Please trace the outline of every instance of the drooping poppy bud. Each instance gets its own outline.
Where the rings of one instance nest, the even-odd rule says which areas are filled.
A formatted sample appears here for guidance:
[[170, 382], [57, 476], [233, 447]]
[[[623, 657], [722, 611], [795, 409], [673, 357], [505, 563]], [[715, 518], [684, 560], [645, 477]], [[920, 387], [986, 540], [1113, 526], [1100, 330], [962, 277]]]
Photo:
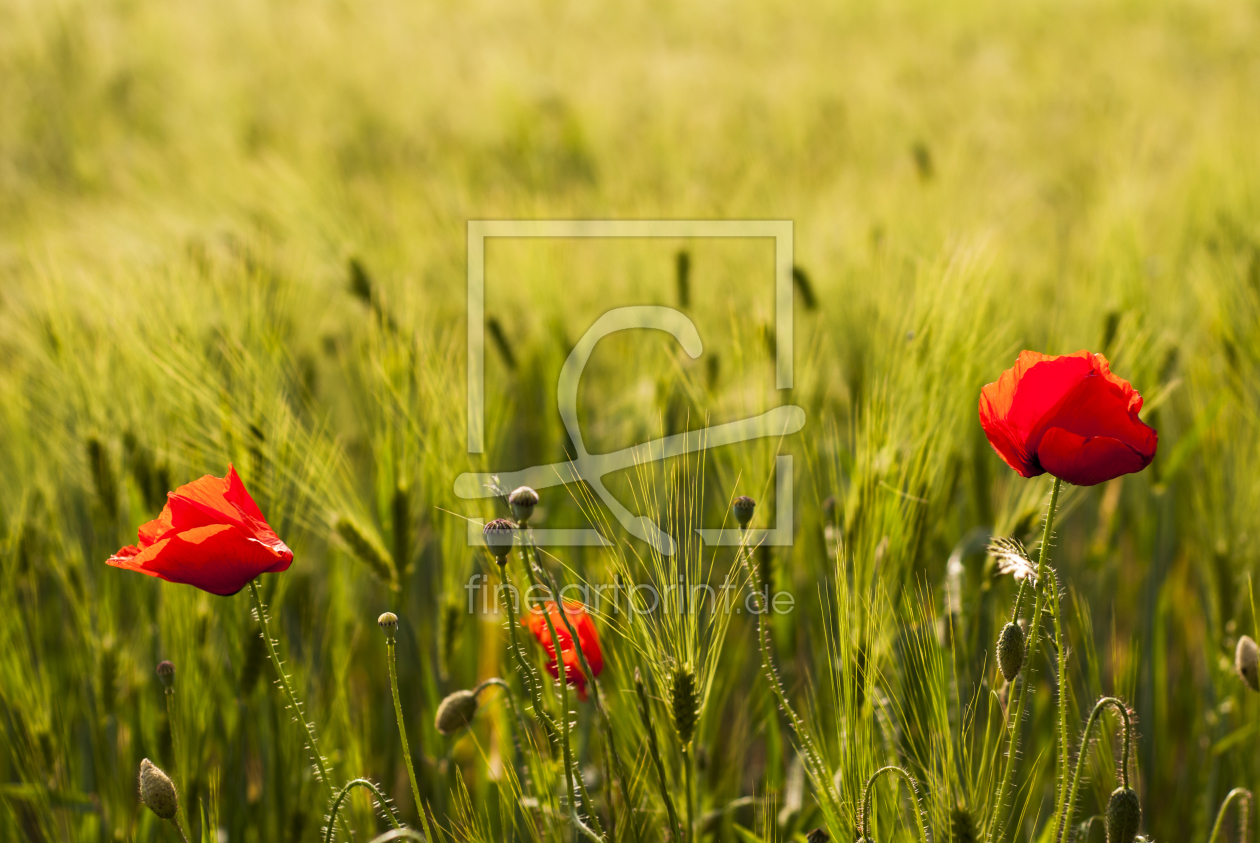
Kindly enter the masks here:
[[161, 819], [170, 820], [174, 819], [178, 811], [178, 795], [172, 780], [146, 757], [140, 765], [139, 782], [140, 800]]
[[1159, 434], [1139, 419], [1143, 398], [1128, 382], [1112, 374], [1105, 356], [1084, 351], [1058, 357], [1024, 350], [1012, 368], [1002, 373], [998, 380], [983, 387], [979, 402], [980, 421], [990, 443], [1004, 461], [1023, 477], [1033, 477], [1047, 472], [1069, 483], [1086, 487], [1144, 469], [1155, 457]]
[[509, 502], [515, 519], [521, 524], [528, 522], [539, 500], [539, 496], [535, 490], [527, 486], [520, 486], [509, 495]]
[[507, 558], [511, 552], [517, 525], [506, 519], [494, 519], [486, 524], [483, 529], [483, 536], [488, 548], [498, 564], [502, 565], [506, 564]]
[[1235, 669], [1239, 676], [1252, 691], [1260, 691], [1260, 651], [1255, 640], [1244, 634], [1239, 640], [1236, 648], [1235, 661]]
[[435, 718], [435, 727], [440, 734], [449, 735], [466, 727], [471, 723], [478, 709], [478, 702], [476, 692], [469, 690], [461, 690], [453, 693], [444, 698], [438, 707]]
[[751, 497], [745, 496], [739, 496], [733, 503], [732, 508], [741, 529], [746, 529], [751, 520], [757, 503]]
[[997, 647], [997, 658], [999, 667], [1004, 678], [1009, 682], [1013, 681], [1021, 670], [1025, 656], [1025, 640], [1023, 631], [1018, 624], [1013, 622], [1006, 624], [999, 636]]
[[1108, 803], [1105, 820], [1106, 837], [1107, 843], [1134, 843], [1141, 820], [1141, 809], [1137, 793], [1130, 788], [1121, 787], [1113, 791]]

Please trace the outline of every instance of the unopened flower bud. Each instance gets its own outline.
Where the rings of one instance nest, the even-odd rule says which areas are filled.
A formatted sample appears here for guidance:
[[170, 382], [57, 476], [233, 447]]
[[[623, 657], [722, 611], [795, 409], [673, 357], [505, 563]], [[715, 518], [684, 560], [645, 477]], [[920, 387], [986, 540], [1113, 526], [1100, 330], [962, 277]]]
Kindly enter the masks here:
[[1114, 790], [1108, 802], [1105, 821], [1106, 837], [1107, 843], [1134, 843], [1141, 820], [1141, 812], [1139, 800], [1135, 791], [1125, 786]]
[[156, 667], [156, 673], [165, 689], [169, 689], [173, 687], [175, 675], [175, 668], [172, 662], [163, 659]]
[[154, 765], [146, 758], [141, 763], [139, 777], [140, 800], [160, 818], [168, 820], [174, 819], [178, 811], [178, 796], [172, 780], [160, 769]]
[[449, 735], [469, 725], [473, 719], [478, 708], [476, 692], [468, 690], [461, 690], [448, 695], [439, 705], [435, 719], [435, 725], [438, 732], [444, 735]]
[[509, 502], [513, 515], [517, 522], [523, 524], [527, 522], [532, 514], [539, 500], [539, 496], [535, 490], [527, 486], [520, 486], [509, 495]]
[[487, 546], [499, 565], [504, 565], [512, 549], [516, 525], [505, 519], [494, 519], [486, 524], [483, 529], [483, 536]]
[[999, 667], [1002, 674], [1008, 682], [1012, 682], [1021, 670], [1025, 656], [1025, 641], [1023, 631], [1019, 625], [1013, 622], [1005, 625], [1000, 634], [997, 645], [997, 658]]
[[1239, 676], [1252, 691], [1260, 691], [1260, 651], [1255, 640], [1244, 634], [1238, 641], [1235, 657], [1235, 669]]
[[750, 522], [756, 506], [756, 502], [750, 497], [746, 496], [740, 496], [733, 502], [733, 511], [741, 528], [745, 530]]
[[378, 619], [378, 624], [384, 631], [387, 641], [392, 642], [395, 640], [396, 630], [398, 622], [397, 616], [391, 612], [383, 612]]
[[831, 839], [827, 831], [820, 827], [809, 832], [806, 836], [807, 843], [828, 843]]

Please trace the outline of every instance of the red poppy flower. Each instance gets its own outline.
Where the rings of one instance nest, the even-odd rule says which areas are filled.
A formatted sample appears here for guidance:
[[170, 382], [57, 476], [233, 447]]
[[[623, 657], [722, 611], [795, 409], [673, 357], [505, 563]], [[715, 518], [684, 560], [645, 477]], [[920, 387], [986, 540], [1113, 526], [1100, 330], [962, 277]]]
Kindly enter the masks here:
[[[535, 608], [528, 614], [527, 623], [530, 630], [551, 656], [547, 668], [552, 676], [559, 678], [556, 655], [544, 611], [550, 616], [560, 641], [562, 658], [568, 683], [577, 687], [579, 699], [587, 700], [586, 679], [581, 668], [581, 660], [555, 602], [548, 602], [542, 610]], [[580, 601], [565, 600], [565, 613], [577, 634], [579, 643], [593, 674], [597, 677], [602, 671], [603, 665], [602, 654], [595, 625]]]
[[139, 527], [139, 545], [125, 547], [108, 560], [108, 564], [178, 583], [185, 583], [217, 595], [230, 595], [239, 591], [260, 573], [287, 571], [294, 555], [272, 530], [231, 465], [224, 479], [206, 475], [168, 494], [168, 501], [158, 518]]
[[980, 422], [990, 442], [1003, 460], [1025, 478], [1047, 473], [1079, 486], [1095, 485], [1124, 474], [1142, 471], [1153, 459], [1158, 445], [1158, 433], [1138, 418], [1144, 399], [1128, 382], [1111, 373], [1105, 356], [1084, 351], [1058, 357], [1024, 350], [1012, 368], [1004, 372], [998, 380], [983, 387], [979, 403]]

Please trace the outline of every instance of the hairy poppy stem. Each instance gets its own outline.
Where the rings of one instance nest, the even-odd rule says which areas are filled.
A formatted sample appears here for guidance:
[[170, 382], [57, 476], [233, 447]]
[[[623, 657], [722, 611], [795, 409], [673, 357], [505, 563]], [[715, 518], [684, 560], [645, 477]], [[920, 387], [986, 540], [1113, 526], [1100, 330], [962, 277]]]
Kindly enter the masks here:
[[[990, 842], [1003, 843], [1009, 814], [1005, 804], [1018, 754], [1018, 741], [1030, 677], [1026, 674], [1019, 686], [1012, 715], [1008, 720], [1009, 739], [1007, 755], [994, 806], [995, 825], [991, 825]], [[1057, 476], [1054, 482], [1039, 553], [1033, 617], [1029, 623], [1028, 653], [1024, 663], [1030, 670], [1037, 653], [1039, 627], [1047, 589], [1046, 570], [1057, 502], [1062, 482]]]
[[[375, 784], [368, 779], [358, 778], [350, 781], [336, 794], [331, 805], [330, 812], [325, 828], [324, 843], [331, 843], [335, 823], [339, 816], [340, 810], [345, 800], [354, 788], [363, 788], [368, 790], [374, 795], [394, 830], [403, 828], [389, 805], [388, 800]], [[430, 835], [427, 839], [432, 841], [436, 840]]]
[[400, 736], [400, 742], [416, 808], [420, 816], [426, 837], [431, 841], [435, 841], [430, 825], [426, 807], [421, 797], [405, 727], [405, 723], [398, 688], [396, 665], [396, 641], [390, 634], [386, 639], [388, 668], [395, 714]]
[[1127, 788], [1129, 783], [1128, 767], [1131, 739], [1131, 722], [1127, 707], [1116, 697], [1103, 697], [1094, 706], [1083, 732], [1076, 765], [1067, 795], [1067, 803], [1055, 836], [1056, 843], [1070, 843], [1070, 830], [1075, 808], [1078, 789], [1089, 747], [1091, 734], [1103, 711], [1108, 707], [1113, 707], [1120, 716], [1122, 722], [1123, 752], [1120, 765], [1121, 786]]
[[1069, 754], [1069, 738], [1068, 707], [1070, 700], [1070, 689], [1067, 677], [1067, 644], [1061, 627], [1060, 598], [1056, 576], [1053, 570], [1047, 569], [1051, 594], [1050, 606], [1054, 625], [1054, 634], [1058, 657], [1057, 671], [1059, 692], [1058, 697], [1059, 719], [1060, 766], [1056, 787], [1056, 823], [1062, 824], [1062, 816], [1067, 811]]
[[1232, 790], [1228, 793], [1220, 808], [1211, 833], [1208, 843], [1216, 843], [1222, 829], [1224, 818], [1229, 807], [1235, 800], [1239, 801], [1238, 815], [1239, 843], [1247, 843], [1248, 839], [1250, 806], [1253, 798], [1251, 791], [1240, 787]]
[[[302, 724], [307, 748], [314, 761], [319, 777], [327, 789], [330, 796], [335, 793], [325, 760], [319, 752], [313, 725], [307, 720], [301, 703], [294, 693], [290, 679], [283, 667], [275, 641], [270, 634], [269, 618], [266, 607], [261, 598], [257, 578], [248, 583], [255, 610], [270, 659], [276, 672], [288, 705]], [[348, 829], [343, 829], [349, 838]]]
[[872, 813], [874, 786], [879, 776], [887, 774], [897, 775], [905, 779], [915, 805], [915, 814], [919, 822], [920, 832], [924, 843], [934, 843], [930, 826], [927, 821], [926, 810], [923, 804], [918, 784], [912, 775], [903, 768], [895, 765], [881, 768], [873, 773], [868, 779], [863, 788], [860, 804], [861, 812], [859, 816], [859, 835], [866, 840], [870, 841], [870, 820]]

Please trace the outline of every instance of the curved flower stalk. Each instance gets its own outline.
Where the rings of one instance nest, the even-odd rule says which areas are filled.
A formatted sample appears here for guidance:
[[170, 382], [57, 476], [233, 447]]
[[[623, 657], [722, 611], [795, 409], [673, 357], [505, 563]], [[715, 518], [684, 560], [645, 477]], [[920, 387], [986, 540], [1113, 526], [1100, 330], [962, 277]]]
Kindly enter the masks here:
[[1129, 710], [1122, 701], [1114, 697], [1103, 697], [1095, 705], [1083, 731], [1080, 750], [1078, 754], [1076, 766], [1066, 794], [1066, 803], [1055, 834], [1056, 843], [1070, 843], [1071, 837], [1070, 831], [1075, 809], [1078, 790], [1094, 727], [1107, 707], [1113, 707], [1122, 720], [1122, 739], [1123, 745], [1120, 766], [1120, 779], [1122, 788], [1127, 789], [1129, 785], [1128, 765], [1131, 742], [1131, 720]]
[[323, 843], [331, 843], [336, 822], [341, 808], [351, 791], [357, 788], [367, 789], [371, 792], [395, 831], [403, 830], [401, 825], [389, 804], [389, 801], [375, 784], [366, 778], [359, 778], [347, 782], [335, 796], [332, 802], [324, 831]]
[[1238, 801], [1238, 815], [1239, 843], [1247, 843], [1248, 839], [1250, 809], [1253, 799], [1253, 794], [1249, 789], [1239, 787], [1232, 790], [1228, 793], [1219, 810], [1208, 843], [1217, 843], [1228, 808], [1233, 802]]
[[905, 779], [915, 805], [915, 813], [919, 823], [919, 828], [923, 843], [933, 843], [933, 838], [925, 807], [917, 782], [911, 774], [902, 767], [891, 765], [875, 771], [868, 779], [864, 786], [861, 798], [861, 809], [858, 819], [858, 827], [860, 838], [867, 841], [871, 841], [870, 828], [870, 821], [875, 783], [880, 776], [886, 774], [897, 775]]
[[646, 690], [640, 671], [636, 667], [634, 679], [639, 705], [640, 718], [644, 729], [648, 736], [649, 752], [656, 770], [659, 792], [667, 811], [671, 830], [682, 838], [684, 830], [669, 790], [665, 768], [659, 750], [656, 732], [650, 711], [650, 705]]
[[386, 638], [388, 667], [392, 696], [401, 745], [416, 808], [427, 836], [434, 840], [428, 817], [428, 812], [421, 796], [405, 728], [405, 723], [398, 688], [396, 665], [396, 638], [397, 616], [390, 612], [385, 612], [378, 619], [378, 623], [384, 631]]

